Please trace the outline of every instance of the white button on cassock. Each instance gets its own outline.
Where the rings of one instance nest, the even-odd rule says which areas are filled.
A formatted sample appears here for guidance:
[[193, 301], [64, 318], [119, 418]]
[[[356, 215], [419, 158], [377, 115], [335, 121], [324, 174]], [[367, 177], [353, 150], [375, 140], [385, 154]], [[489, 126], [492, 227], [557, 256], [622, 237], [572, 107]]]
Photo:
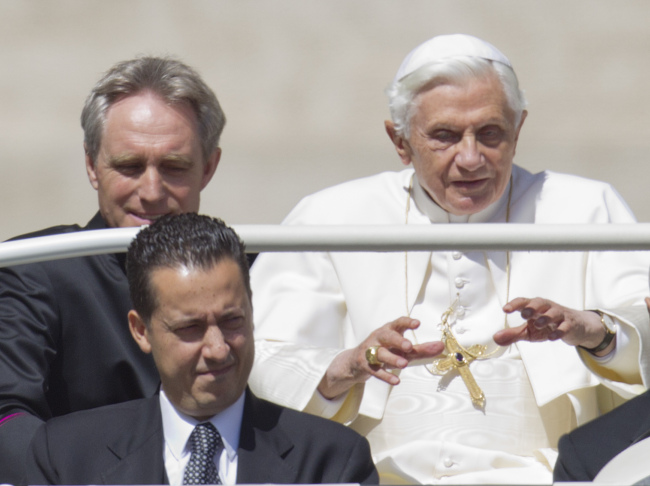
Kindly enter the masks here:
[[452, 256], [454, 260], [458, 260], [462, 257], [462, 253], [458, 251], [454, 251], [453, 253], [452, 251]]
[[460, 289], [464, 287], [465, 283], [464, 279], [460, 277], [457, 277], [455, 280], [455, 284], [456, 288]]

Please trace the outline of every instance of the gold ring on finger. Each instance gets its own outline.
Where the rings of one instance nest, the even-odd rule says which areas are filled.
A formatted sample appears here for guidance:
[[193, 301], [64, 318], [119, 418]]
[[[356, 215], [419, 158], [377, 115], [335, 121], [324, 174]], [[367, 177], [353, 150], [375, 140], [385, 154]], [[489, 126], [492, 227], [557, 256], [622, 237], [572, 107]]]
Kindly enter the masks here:
[[378, 351], [380, 347], [381, 346], [371, 346], [366, 349], [365, 357], [369, 365], [373, 366], [380, 365], [382, 364], [380, 360], [378, 358]]

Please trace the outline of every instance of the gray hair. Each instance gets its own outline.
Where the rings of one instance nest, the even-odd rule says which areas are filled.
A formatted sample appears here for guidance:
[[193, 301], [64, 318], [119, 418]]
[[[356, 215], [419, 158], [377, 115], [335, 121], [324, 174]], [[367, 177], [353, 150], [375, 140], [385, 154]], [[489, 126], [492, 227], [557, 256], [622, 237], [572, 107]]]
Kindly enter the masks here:
[[389, 99], [389, 107], [391, 115], [397, 134], [408, 138], [410, 134], [410, 121], [417, 105], [414, 101], [418, 94], [443, 84], [457, 84], [472, 78], [484, 78], [492, 75], [496, 75], [503, 87], [509, 107], [515, 112], [515, 127], [519, 124], [523, 111], [527, 104], [522, 90], [520, 90], [517, 78], [512, 68], [502, 63], [477, 57], [457, 56], [429, 63], [417, 69], [401, 79], [394, 81], [386, 91]]
[[111, 105], [124, 98], [147, 90], [152, 91], [169, 104], [188, 103], [196, 115], [198, 123], [199, 138], [205, 162], [218, 147], [220, 136], [225, 124], [225, 116], [215, 95], [194, 69], [179, 61], [170, 58], [150, 57], [140, 57], [132, 60], [120, 62], [107, 71], [97, 83], [86, 100], [81, 116], [81, 125], [84, 131], [84, 140], [86, 151], [95, 164], [101, 143], [107, 112]]

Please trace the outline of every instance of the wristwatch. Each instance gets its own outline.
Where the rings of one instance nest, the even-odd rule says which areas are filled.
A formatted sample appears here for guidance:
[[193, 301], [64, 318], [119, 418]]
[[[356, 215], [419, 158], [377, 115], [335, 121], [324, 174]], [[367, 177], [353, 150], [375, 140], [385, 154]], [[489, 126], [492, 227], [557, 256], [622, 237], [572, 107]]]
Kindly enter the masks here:
[[595, 354], [602, 351], [608, 347], [616, 335], [616, 330], [611, 318], [602, 312], [598, 310], [593, 310], [591, 311], [597, 313], [600, 317], [601, 322], [606, 331], [605, 336], [602, 341], [599, 345], [593, 348], [589, 348], [582, 346], [578, 346], [581, 348], [591, 353], [591, 354]]

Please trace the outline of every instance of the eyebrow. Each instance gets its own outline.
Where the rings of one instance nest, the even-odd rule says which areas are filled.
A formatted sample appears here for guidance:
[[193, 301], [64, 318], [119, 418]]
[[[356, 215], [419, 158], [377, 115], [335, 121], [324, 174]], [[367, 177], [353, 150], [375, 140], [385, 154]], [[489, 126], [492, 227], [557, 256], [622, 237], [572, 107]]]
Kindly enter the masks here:
[[[181, 324], [189, 322], [204, 322], [207, 314], [199, 312], [197, 313], [184, 313], [179, 317], [174, 317], [167, 319], [160, 318], [160, 321], [168, 325]], [[234, 306], [228, 307], [219, 314], [219, 317], [245, 317], [247, 313], [245, 307], [236, 305]]]
[[185, 317], [168, 319], [159, 319], [166, 329], [172, 331], [176, 330], [181, 327], [187, 324], [203, 324], [206, 320], [201, 316], [193, 316], [189, 317]]
[[230, 317], [241, 317], [246, 316], [246, 312], [244, 308], [239, 306], [235, 307], [231, 307], [224, 310], [220, 316], [223, 317], [229, 318]]
[[[429, 130], [442, 129], [455, 131], [460, 130], [458, 126], [445, 121], [433, 121], [428, 127]], [[482, 120], [478, 126], [481, 127], [496, 125], [497, 126], [506, 126], [511, 125], [507, 119], [498, 117], [494, 117], [486, 120]]]
[[[140, 162], [144, 162], [144, 158], [136, 154], [126, 154], [122, 155], [117, 155], [111, 156], [108, 160], [109, 165], [118, 165], [126, 163]], [[167, 154], [161, 158], [162, 162], [172, 162], [180, 164], [185, 166], [190, 167], [194, 165], [194, 161], [186, 156], [175, 154]]]

